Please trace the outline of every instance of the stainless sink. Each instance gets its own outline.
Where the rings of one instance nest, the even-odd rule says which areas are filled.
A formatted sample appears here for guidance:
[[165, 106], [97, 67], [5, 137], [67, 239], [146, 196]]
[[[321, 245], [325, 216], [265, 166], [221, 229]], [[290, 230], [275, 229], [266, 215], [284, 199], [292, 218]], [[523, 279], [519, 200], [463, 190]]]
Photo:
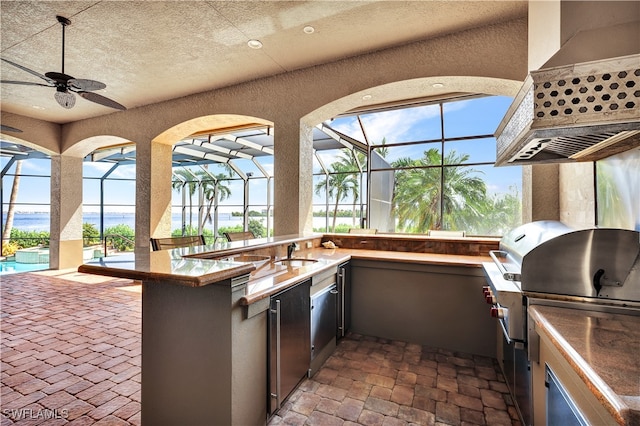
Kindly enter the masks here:
[[300, 267], [307, 266], [318, 261], [316, 259], [294, 258], [288, 258], [272, 262], [276, 265], [291, 267]]

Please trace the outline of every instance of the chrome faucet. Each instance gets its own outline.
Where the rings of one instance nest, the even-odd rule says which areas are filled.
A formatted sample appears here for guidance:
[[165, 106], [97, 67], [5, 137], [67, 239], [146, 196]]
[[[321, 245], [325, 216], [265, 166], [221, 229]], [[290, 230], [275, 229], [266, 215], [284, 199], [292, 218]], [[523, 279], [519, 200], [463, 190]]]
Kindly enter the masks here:
[[297, 247], [299, 247], [297, 243], [292, 243], [287, 246], [287, 257], [288, 259], [292, 258], [293, 252], [299, 248]]

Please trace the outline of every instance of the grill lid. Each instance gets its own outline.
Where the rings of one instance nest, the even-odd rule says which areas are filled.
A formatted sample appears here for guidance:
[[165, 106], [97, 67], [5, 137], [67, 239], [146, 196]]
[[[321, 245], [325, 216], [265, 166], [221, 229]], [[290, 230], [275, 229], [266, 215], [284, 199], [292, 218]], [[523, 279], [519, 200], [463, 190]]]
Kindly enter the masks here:
[[575, 230], [558, 221], [553, 221], [547, 220], [545, 221], [536, 221], [522, 225], [513, 229], [503, 236], [500, 242], [500, 249], [505, 252], [509, 263], [514, 263], [517, 268], [521, 269], [523, 257], [536, 247], [547, 241]]
[[545, 293], [595, 298], [640, 302], [640, 282], [637, 278], [640, 267], [640, 233], [633, 230], [601, 228], [574, 230], [559, 222], [553, 221], [539, 221], [523, 225], [512, 230], [503, 237], [500, 243], [500, 249], [506, 259], [505, 269], [519, 272], [518, 276], [523, 292]]

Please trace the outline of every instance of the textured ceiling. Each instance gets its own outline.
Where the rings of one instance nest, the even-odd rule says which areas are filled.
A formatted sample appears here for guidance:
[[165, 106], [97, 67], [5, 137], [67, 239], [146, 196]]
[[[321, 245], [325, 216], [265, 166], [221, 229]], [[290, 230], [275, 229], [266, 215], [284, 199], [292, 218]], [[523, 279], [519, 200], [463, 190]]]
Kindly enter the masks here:
[[[96, 92], [132, 108], [333, 61], [368, 52], [525, 16], [527, 12], [527, 1], [164, 1], [13, 1], [1, 0], [1, 57], [42, 73], [61, 70], [61, 27], [55, 15], [65, 16], [73, 22], [66, 30], [65, 73], [74, 77], [97, 80], [107, 84], [106, 89]], [[78, 98], [74, 109], [65, 110], [54, 101], [55, 88], [1, 84], [1, 110], [60, 124], [111, 113], [115, 110]], [[3, 62], [0, 69], [3, 80], [41, 82], [37, 77]], [[263, 42], [263, 49], [255, 50], [246, 45], [251, 38]], [[305, 34], [304, 26], [313, 26], [316, 32]]]

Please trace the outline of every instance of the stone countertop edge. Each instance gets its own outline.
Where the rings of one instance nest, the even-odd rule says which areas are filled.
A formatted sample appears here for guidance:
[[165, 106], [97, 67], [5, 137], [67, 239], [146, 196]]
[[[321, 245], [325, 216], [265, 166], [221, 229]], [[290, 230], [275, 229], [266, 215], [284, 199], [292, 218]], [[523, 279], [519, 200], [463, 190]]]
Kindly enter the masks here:
[[[560, 331], [554, 325], [553, 313], [558, 314], [555, 321], [561, 321], [562, 311], [568, 311], [579, 312], [586, 316], [592, 311], [581, 311], [569, 308], [541, 306], [532, 306], [529, 310], [530, 315], [537, 325], [550, 339], [552, 343], [597, 399], [607, 410], [620, 425], [640, 424], [640, 387], [637, 395], [618, 395], [600, 376], [594, 369], [590, 362], [586, 361], [580, 353], [568, 342]], [[627, 354], [633, 349], [629, 346], [622, 350]], [[640, 325], [640, 316], [638, 321]]]
[[192, 276], [141, 271], [130, 269], [123, 269], [87, 264], [83, 264], [78, 267], [78, 272], [87, 273], [91, 274], [144, 281], [163, 281], [188, 287], [201, 287], [241, 276], [250, 274], [256, 268], [251, 264], [247, 265], [243, 264], [238, 266], [231, 267], [214, 273], [196, 276]]

